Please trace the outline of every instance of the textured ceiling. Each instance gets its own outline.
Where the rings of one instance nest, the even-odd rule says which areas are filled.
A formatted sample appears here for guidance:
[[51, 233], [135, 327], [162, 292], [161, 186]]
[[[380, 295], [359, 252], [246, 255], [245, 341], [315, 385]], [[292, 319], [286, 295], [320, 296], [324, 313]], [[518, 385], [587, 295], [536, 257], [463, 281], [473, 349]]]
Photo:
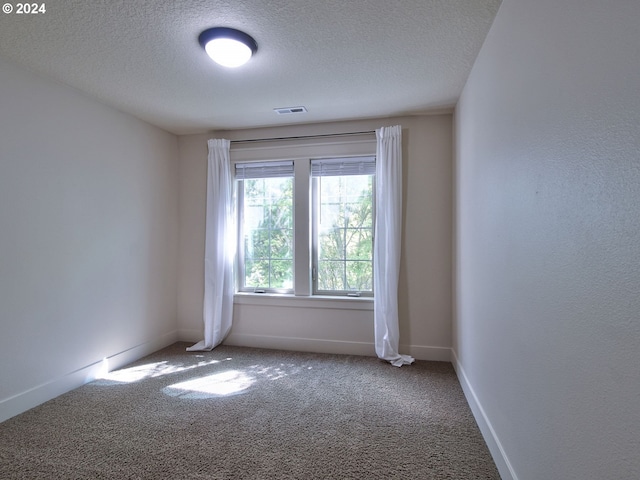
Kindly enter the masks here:
[[[454, 106], [499, 6], [500, 0], [110, 0], [47, 0], [45, 14], [30, 15], [0, 14], [0, 55], [35, 72], [77, 88], [106, 103], [178, 135], [213, 130], [328, 121], [426, 112]], [[256, 56], [243, 67], [228, 70], [213, 63], [196, 41], [200, 31], [213, 26], [226, 26], [241, 29], [254, 37], [260, 47]], [[307, 106], [308, 113], [296, 115], [276, 115], [274, 107]]]

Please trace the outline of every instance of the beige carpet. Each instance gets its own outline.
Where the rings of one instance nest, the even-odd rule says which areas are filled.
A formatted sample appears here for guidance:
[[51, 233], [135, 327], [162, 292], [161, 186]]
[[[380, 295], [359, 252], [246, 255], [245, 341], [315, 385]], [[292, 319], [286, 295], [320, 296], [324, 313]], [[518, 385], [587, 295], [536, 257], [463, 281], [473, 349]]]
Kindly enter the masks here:
[[416, 361], [415, 365], [397, 368], [375, 358], [303, 353], [221, 346], [207, 353], [184, 352], [187, 344], [179, 343], [0, 424], [0, 479], [500, 479], [496, 469], [470, 411], [450, 363]]

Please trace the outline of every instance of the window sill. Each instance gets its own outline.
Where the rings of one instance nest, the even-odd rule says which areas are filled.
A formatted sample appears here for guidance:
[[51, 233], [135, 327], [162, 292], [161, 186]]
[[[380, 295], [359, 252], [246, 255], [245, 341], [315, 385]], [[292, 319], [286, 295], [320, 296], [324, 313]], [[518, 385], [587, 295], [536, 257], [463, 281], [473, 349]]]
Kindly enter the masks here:
[[264, 293], [260, 294], [252, 293], [239, 292], [234, 295], [234, 304], [239, 305], [249, 305], [283, 307], [335, 309], [350, 310], [366, 310], [373, 311], [374, 305], [374, 299], [370, 297], [318, 296], [297, 296], [289, 294], [278, 294]]

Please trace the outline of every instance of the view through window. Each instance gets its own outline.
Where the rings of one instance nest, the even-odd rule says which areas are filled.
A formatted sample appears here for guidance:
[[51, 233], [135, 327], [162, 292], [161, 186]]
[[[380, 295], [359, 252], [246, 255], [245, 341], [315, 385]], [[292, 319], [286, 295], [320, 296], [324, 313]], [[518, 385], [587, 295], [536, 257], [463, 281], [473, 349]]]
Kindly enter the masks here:
[[[238, 286], [239, 291], [266, 293], [295, 293], [305, 281], [312, 284], [312, 294], [329, 295], [371, 296], [373, 291], [373, 261], [375, 156], [316, 159], [303, 159], [285, 162], [258, 162], [236, 163], [239, 231]], [[306, 269], [296, 269], [296, 259], [304, 249], [310, 262]], [[307, 180], [297, 183], [295, 175], [305, 175]], [[312, 235], [296, 235], [295, 231], [304, 232], [305, 227]], [[305, 272], [305, 278], [296, 278], [295, 272]], [[293, 208], [305, 201], [309, 208]]]

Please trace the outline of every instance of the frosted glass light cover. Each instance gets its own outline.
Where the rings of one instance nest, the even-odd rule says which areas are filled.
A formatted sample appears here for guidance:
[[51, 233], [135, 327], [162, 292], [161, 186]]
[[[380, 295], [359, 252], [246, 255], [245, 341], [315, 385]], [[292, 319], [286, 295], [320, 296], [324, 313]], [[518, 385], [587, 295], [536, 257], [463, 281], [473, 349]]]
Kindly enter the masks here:
[[208, 55], [217, 63], [223, 66], [233, 68], [243, 65], [252, 57], [252, 51], [248, 46], [239, 41], [226, 38], [218, 38], [212, 40], [207, 43], [205, 49]]

